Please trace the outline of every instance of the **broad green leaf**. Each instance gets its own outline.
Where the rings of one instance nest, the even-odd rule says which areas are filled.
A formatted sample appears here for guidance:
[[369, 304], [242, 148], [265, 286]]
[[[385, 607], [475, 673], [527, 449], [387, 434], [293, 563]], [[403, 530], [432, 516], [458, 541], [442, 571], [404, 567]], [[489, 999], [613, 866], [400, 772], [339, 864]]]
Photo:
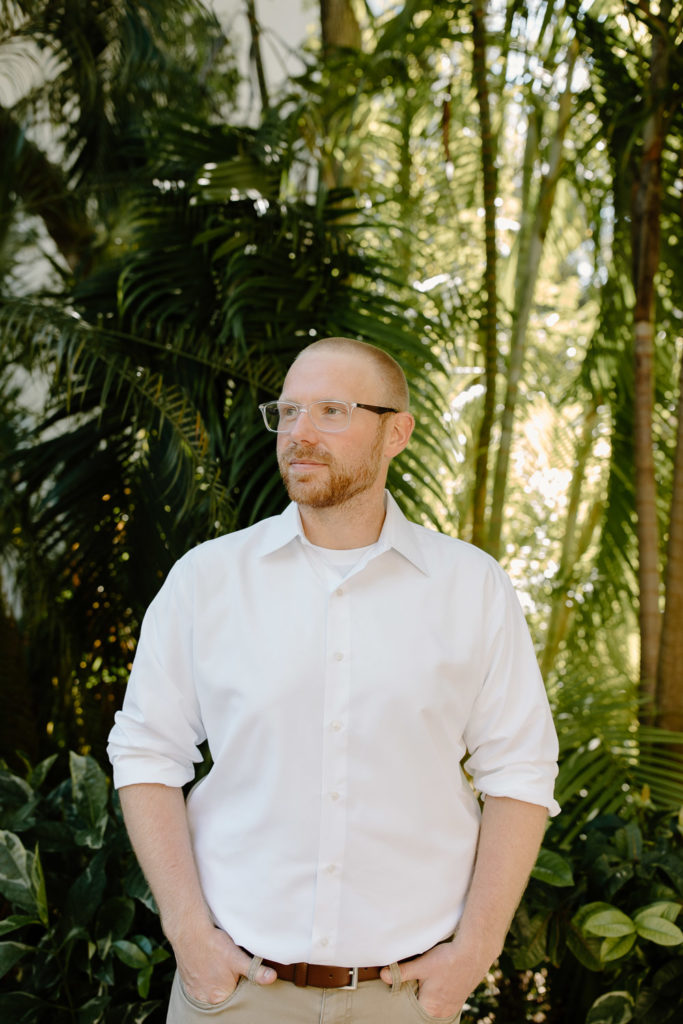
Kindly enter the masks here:
[[111, 1001], [111, 995], [101, 995], [92, 998], [79, 1008], [77, 1018], [78, 1024], [98, 1024], [104, 1019], [103, 1014], [107, 1007]]
[[95, 924], [95, 929], [97, 936], [105, 937], [110, 936], [112, 940], [123, 939], [128, 932], [133, 922], [135, 913], [135, 905], [133, 900], [125, 897], [112, 897], [104, 903], [98, 913]]
[[146, 956], [151, 956], [154, 948], [152, 941], [148, 935], [135, 934], [131, 939], [148, 955]]
[[615, 844], [620, 854], [624, 860], [642, 861], [643, 843], [641, 830], [635, 822], [630, 822], [623, 828], [618, 830], [615, 836]]
[[149, 992], [154, 965], [149, 963], [137, 973], [137, 990], [141, 998], [145, 999], [149, 994]]
[[32, 876], [33, 856], [30, 851], [26, 850], [18, 836], [13, 833], [2, 830], [0, 834], [0, 891], [8, 900], [12, 904], [23, 910], [38, 911], [32, 883]]
[[627, 991], [614, 991], [602, 995], [595, 1000], [588, 1012], [586, 1019], [586, 1024], [626, 1024], [633, 1019], [634, 1002], [632, 996]]
[[554, 887], [564, 887], [573, 885], [572, 867], [568, 860], [557, 853], [541, 848], [536, 863], [530, 876]]
[[31, 827], [35, 822], [34, 812], [38, 801], [31, 787], [22, 779], [4, 770], [0, 770], [0, 824], [3, 828], [15, 832], [21, 832]]
[[582, 906], [577, 910], [572, 919], [572, 924], [582, 930], [586, 920], [596, 912], [613, 910], [613, 905], [602, 901], [595, 901]]
[[123, 887], [125, 892], [131, 897], [138, 900], [145, 906], [154, 913], [158, 913], [157, 907], [148, 884], [139, 866], [137, 860], [132, 860], [123, 880]]
[[40, 923], [38, 918], [31, 915], [11, 915], [0, 922], [0, 937], [28, 924], [35, 924]]
[[102, 845], [108, 820], [107, 804], [108, 798], [108, 784], [105, 774], [93, 758], [86, 755], [78, 755], [72, 751], [69, 755], [73, 800], [79, 815], [86, 827], [75, 833], [76, 842], [98, 850]]
[[36, 908], [39, 916], [42, 923], [47, 927], [49, 922], [49, 911], [47, 897], [45, 879], [38, 847], [37, 844], [31, 866], [31, 884], [34, 895]]
[[567, 946], [579, 962], [592, 971], [597, 972], [603, 970], [603, 964], [600, 958], [600, 943], [598, 939], [586, 935], [572, 923], [567, 935]]
[[101, 850], [89, 863], [83, 873], [78, 876], [69, 891], [67, 899], [67, 909], [74, 922], [81, 925], [87, 925], [101, 905], [106, 884], [105, 859]]
[[625, 914], [613, 906], [608, 909], [597, 909], [585, 918], [582, 928], [590, 934], [602, 937], [617, 938], [635, 933], [635, 923]]
[[514, 948], [512, 953], [514, 966], [519, 970], [531, 969], [540, 963], [546, 952], [547, 935], [549, 918], [548, 913], [537, 913], [533, 917], [522, 920], [519, 914], [516, 919], [516, 938], [519, 945]]
[[158, 1011], [159, 1007], [159, 1000], [153, 1000], [137, 1005], [135, 1011], [134, 1024], [142, 1024], [146, 1020], [154, 1013]]
[[45, 999], [28, 992], [14, 991], [0, 994], [0, 1020], [7, 1023], [23, 1020], [35, 1021], [40, 1020], [39, 1012], [49, 1005]]
[[633, 916], [635, 921], [642, 915], [648, 915], [652, 914], [665, 919], [671, 922], [675, 922], [682, 909], [681, 904], [673, 901], [661, 900], [640, 908], [638, 912]]
[[0, 942], [0, 979], [28, 952], [32, 951], [34, 947], [22, 943], [11, 941]]
[[[683, 993], [683, 957], [673, 955], [660, 969], [655, 972], [650, 984], [642, 988], [639, 994], [636, 1005], [644, 1024], [679, 1024], [681, 1001], [681, 993]], [[673, 1012], [667, 1015], [662, 1014], [663, 1007], [671, 1008]]]
[[130, 967], [141, 969], [147, 966], [149, 962], [148, 956], [139, 946], [132, 942], [125, 940], [118, 940], [112, 943], [112, 948], [121, 961]]
[[622, 936], [605, 938], [600, 947], [600, 957], [603, 962], [608, 962], [619, 959], [628, 954], [635, 944], [636, 938], [636, 931]]
[[639, 936], [647, 940], [663, 946], [675, 946], [683, 943], [683, 931], [676, 925], [665, 918], [652, 913], [648, 911], [644, 912], [640, 911], [634, 918], [636, 928]]
[[66, 953], [67, 956], [70, 956], [74, 946], [79, 942], [83, 942], [87, 945], [89, 942], [89, 936], [85, 928], [78, 925], [69, 929], [67, 933], [62, 939], [58, 948]]
[[53, 754], [37, 764], [30, 772], [28, 776], [28, 781], [33, 789], [37, 789], [41, 786], [52, 766], [57, 758], [58, 754]]

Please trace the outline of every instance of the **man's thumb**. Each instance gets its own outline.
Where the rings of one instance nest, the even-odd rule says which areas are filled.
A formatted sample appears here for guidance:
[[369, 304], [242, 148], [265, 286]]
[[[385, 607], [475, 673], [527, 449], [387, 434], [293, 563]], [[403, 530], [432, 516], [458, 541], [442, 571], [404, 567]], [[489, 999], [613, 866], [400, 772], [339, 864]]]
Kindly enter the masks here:
[[254, 979], [258, 985], [265, 985], [272, 984], [277, 978], [276, 972], [273, 968], [262, 966], [260, 966], [257, 971]]
[[[380, 973], [381, 980], [390, 985], [393, 984], [393, 975], [390, 967], [384, 967]], [[401, 982], [409, 980], [410, 976], [408, 969], [410, 965], [408, 962], [404, 964], [399, 964], [398, 966]]]

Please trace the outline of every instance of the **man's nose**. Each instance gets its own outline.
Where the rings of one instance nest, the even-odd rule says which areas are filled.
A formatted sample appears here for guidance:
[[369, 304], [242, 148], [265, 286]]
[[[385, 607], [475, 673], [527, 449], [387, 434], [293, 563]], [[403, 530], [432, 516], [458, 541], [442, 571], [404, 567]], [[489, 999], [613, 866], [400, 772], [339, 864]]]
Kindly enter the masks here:
[[308, 411], [304, 408], [301, 408], [295, 422], [289, 434], [294, 440], [306, 440], [312, 437], [317, 437], [317, 432]]

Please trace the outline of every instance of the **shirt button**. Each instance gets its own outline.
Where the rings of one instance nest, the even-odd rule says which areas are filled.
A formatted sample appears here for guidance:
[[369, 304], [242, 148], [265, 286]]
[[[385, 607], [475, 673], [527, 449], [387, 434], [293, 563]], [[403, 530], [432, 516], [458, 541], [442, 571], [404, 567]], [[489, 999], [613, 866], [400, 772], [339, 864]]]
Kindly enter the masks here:
[[337, 651], [334, 655], [334, 660], [339, 661], [343, 660], [344, 656], [342, 652]]
[[329, 939], [326, 937], [322, 937], [320, 940], [320, 945], [323, 947], [327, 947], [329, 944]]
[[331, 729], [336, 732], [339, 732], [343, 727], [342, 722], [338, 721], [335, 721], [331, 723]]
[[330, 793], [330, 799], [333, 801], [338, 801], [340, 797], [340, 796], [339, 792], [335, 791], [334, 791]]
[[329, 864], [326, 869], [327, 873], [331, 875], [335, 873], [337, 870], [337, 866], [334, 864]]
[[344, 592], [344, 588], [340, 587], [336, 590], [336, 595], [339, 596], [343, 596]]

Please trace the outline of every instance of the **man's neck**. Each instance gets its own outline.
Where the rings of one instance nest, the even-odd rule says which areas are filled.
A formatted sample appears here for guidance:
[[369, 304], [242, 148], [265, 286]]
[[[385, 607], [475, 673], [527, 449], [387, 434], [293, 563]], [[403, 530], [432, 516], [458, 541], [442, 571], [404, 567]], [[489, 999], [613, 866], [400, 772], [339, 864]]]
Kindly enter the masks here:
[[[354, 549], [368, 546], [376, 542], [380, 535], [386, 513], [383, 493], [378, 501], [376, 497], [372, 502], [354, 499], [337, 506], [319, 509], [303, 505], [298, 506], [305, 535], [310, 542], [318, 546], [334, 549]], [[365, 497], [359, 494], [358, 499]]]

